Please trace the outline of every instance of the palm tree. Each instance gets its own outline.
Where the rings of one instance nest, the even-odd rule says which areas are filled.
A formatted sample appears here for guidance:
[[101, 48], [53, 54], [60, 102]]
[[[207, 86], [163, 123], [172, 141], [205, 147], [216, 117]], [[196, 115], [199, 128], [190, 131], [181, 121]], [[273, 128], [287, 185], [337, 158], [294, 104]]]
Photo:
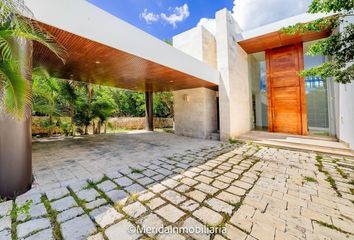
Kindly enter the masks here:
[[74, 136], [75, 131], [74, 126], [74, 119], [76, 111], [76, 102], [77, 104], [78, 95], [76, 91], [76, 86], [80, 83], [70, 80], [64, 80], [60, 82], [61, 93], [60, 100], [62, 106], [62, 112], [67, 112], [67, 113], [70, 117], [71, 120], [70, 125], [70, 136]]
[[34, 96], [33, 103], [33, 107], [34, 111], [48, 116], [48, 135], [52, 137], [53, 130], [55, 126], [53, 119], [55, 117], [59, 117], [61, 114], [57, 107], [57, 103], [60, 91], [60, 86], [57, 79], [53, 77], [42, 67], [34, 68], [32, 74], [33, 78], [33, 83], [32, 87]]
[[0, 109], [18, 119], [23, 119], [26, 115], [26, 106], [30, 105], [32, 100], [30, 83], [26, 79], [27, 73], [21, 72], [21, 64], [24, 64], [27, 59], [24, 59], [22, 49], [28, 42], [35, 41], [45, 46], [57, 55], [57, 56], [64, 61], [63, 57], [65, 53], [62, 47], [56, 44], [52, 36], [46, 32], [37, 24], [23, 15], [31, 16], [30, 12], [22, 2], [17, 0], [1, 0], [0, 3], [0, 84]]

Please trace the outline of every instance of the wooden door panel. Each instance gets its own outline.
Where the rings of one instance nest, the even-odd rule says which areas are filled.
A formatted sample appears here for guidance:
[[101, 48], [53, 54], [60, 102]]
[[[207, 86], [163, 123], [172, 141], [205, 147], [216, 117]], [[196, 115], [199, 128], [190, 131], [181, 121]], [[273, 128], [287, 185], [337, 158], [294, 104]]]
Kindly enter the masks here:
[[268, 116], [269, 130], [271, 131], [307, 135], [307, 124], [305, 104], [304, 80], [298, 74], [303, 68], [303, 61], [302, 44], [300, 45], [294, 45], [268, 50], [266, 51], [267, 67], [268, 101]]
[[300, 83], [299, 82], [298, 76], [294, 76], [294, 74], [293, 72], [290, 72], [282, 74], [278, 74], [275, 76], [273, 75], [271, 79], [271, 84], [273, 88], [282, 87], [290, 87], [295, 86], [299, 87]]

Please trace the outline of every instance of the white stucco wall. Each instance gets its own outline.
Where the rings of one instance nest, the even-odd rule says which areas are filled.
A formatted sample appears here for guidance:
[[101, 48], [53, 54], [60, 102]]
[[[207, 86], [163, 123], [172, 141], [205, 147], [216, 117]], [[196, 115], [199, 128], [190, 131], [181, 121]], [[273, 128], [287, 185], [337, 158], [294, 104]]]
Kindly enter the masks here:
[[236, 43], [236, 37], [239, 27], [227, 9], [223, 9], [216, 13], [216, 29], [217, 57], [217, 66], [221, 74], [219, 86], [220, 121], [220, 136], [221, 140], [227, 140], [238, 136], [250, 130], [251, 128], [251, 96], [248, 71], [248, 54]]
[[[335, 93], [336, 101], [335, 105], [336, 111], [336, 125], [337, 135], [338, 139], [348, 144], [350, 148], [354, 150], [354, 79], [348, 84], [341, 84], [335, 83]], [[354, 17], [347, 17], [348, 22], [354, 23]], [[340, 26], [339, 31], [343, 31], [343, 28], [349, 23], [345, 23]], [[354, 63], [349, 63], [352, 64]]]
[[338, 121], [338, 136], [339, 140], [343, 141], [349, 144], [350, 148], [354, 150], [354, 83], [353, 81], [349, 84], [343, 85], [341, 83], [338, 87], [339, 92], [338, 101], [339, 107], [338, 105], [339, 110]]
[[214, 35], [202, 26], [199, 26], [177, 35], [173, 37], [173, 46], [178, 49], [195, 58], [207, 64], [215, 69], [217, 68], [216, 49], [216, 41]]

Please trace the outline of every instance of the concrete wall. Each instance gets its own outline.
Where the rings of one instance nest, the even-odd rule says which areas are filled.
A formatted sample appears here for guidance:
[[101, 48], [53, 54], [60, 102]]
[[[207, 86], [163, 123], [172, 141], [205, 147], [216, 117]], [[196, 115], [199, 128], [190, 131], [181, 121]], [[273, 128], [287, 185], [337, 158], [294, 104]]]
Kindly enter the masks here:
[[220, 134], [221, 140], [227, 140], [238, 136], [250, 130], [251, 128], [251, 96], [248, 71], [248, 54], [236, 43], [236, 34], [240, 31], [239, 27], [227, 9], [223, 9], [216, 13], [216, 31], [217, 55], [217, 65], [221, 75], [219, 86], [220, 120]]
[[[210, 137], [210, 134], [217, 130], [217, 109], [216, 100], [217, 92], [206, 88], [195, 88], [197, 89], [182, 90], [174, 92], [174, 105], [175, 127], [175, 134], [206, 139]], [[215, 68], [216, 66], [216, 44], [214, 36], [203, 27], [200, 26], [187, 31], [173, 37], [173, 45], [174, 47]]]
[[212, 33], [211, 33], [206, 29], [202, 26], [198, 26], [180, 34], [173, 37], [173, 46], [178, 49], [199, 60], [205, 63], [214, 68], [218, 67], [217, 66], [216, 51], [216, 42], [214, 37]]
[[349, 144], [350, 148], [354, 150], [354, 83], [353, 81], [349, 84], [344, 85], [342, 84], [337, 84], [338, 94], [338, 99], [337, 112], [338, 120], [337, 118], [338, 123], [337, 134], [338, 139], [345, 142]]
[[178, 135], [207, 139], [210, 139], [210, 134], [216, 131], [217, 127], [216, 97], [217, 93], [215, 91], [205, 88], [194, 88], [196, 89], [181, 90], [173, 92], [174, 98], [174, 107], [175, 133]]
[[[354, 79], [348, 84], [339, 84], [335, 83], [335, 96], [336, 100], [335, 104], [336, 120], [336, 125], [337, 135], [338, 139], [349, 144], [350, 148], [354, 150]], [[354, 16], [346, 18], [349, 22], [354, 23]], [[342, 31], [343, 29], [348, 23], [345, 23], [340, 26], [339, 31]]]

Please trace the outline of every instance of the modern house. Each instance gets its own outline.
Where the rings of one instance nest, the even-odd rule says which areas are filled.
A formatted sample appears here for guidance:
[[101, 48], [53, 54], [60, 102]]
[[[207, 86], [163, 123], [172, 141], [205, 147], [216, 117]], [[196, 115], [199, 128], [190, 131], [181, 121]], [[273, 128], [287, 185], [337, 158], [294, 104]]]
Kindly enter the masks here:
[[354, 148], [354, 83], [345, 85], [336, 83], [331, 79], [321, 79], [317, 77], [303, 79], [298, 73], [302, 70], [316, 66], [328, 60], [322, 56], [308, 56], [304, 54], [311, 44], [330, 35], [332, 30], [317, 32], [310, 32], [303, 35], [289, 35], [282, 32], [282, 28], [296, 24], [310, 22], [325, 16], [310, 14], [304, 14], [292, 17], [247, 31], [243, 31], [230, 13], [225, 9], [217, 12], [215, 18], [216, 30], [213, 34], [203, 27], [199, 26], [173, 37], [173, 46], [191, 55], [219, 71], [220, 75], [217, 90], [202, 88], [174, 91], [176, 133], [194, 137], [208, 138], [213, 132], [220, 131], [221, 140], [237, 137], [251, 130], [255, 130], [302, 135], [325, 135], [334, 136]]
[[[311, 135], [314, 131], [334, 136], [347, 143], [354, 149], [354, 83], [343, 85], [336, 84], [330, 79], [325, 81], [318, 78], [302, 79], [297, 72], [327, 60], [323, 57], [308, 57], [303, 55], [311, 42], [328, 36], [330, 31], [300, 35], [286, 35], [278, 31], [283, 27], [300, 22], [312, 21], [320, 16], [305, 14], [287, 19], [249, 31], [242, 31], [230, 13], [226, 9], [216, 12], [216, 32], [212, 34], [203, 27], [194, 28], [173, 38], [173, 47], [98, 8], [84, 0], [24, 0], [33, 14], [32, 18], [55, 37], [58, 42], [66, 48], [68, 54], [65, 64], [44, 47], [34, 44], [33, 55], [28, 50], [28, 63], [33, 62], [33, 66], [43, 65], [54, 75], [60, 78], [107, 85], [146, 93], [146, 111], [148, 129], [153, 131], [152, 93], [160, 91], [174, 91], [175, 129], [176, 134], [200, 138], [209, 138], [214, 133], [219, 133], [222, 141], [237, 137], [253, 129], [304, 135]], [[31, 144], [30, 119], [24, 122], [18, 122], [13, 119], [1, 118], [0, 126], [0, 192], [9, 194], [25, 192], [30, 186], [32, 180], [31, 161]]]

